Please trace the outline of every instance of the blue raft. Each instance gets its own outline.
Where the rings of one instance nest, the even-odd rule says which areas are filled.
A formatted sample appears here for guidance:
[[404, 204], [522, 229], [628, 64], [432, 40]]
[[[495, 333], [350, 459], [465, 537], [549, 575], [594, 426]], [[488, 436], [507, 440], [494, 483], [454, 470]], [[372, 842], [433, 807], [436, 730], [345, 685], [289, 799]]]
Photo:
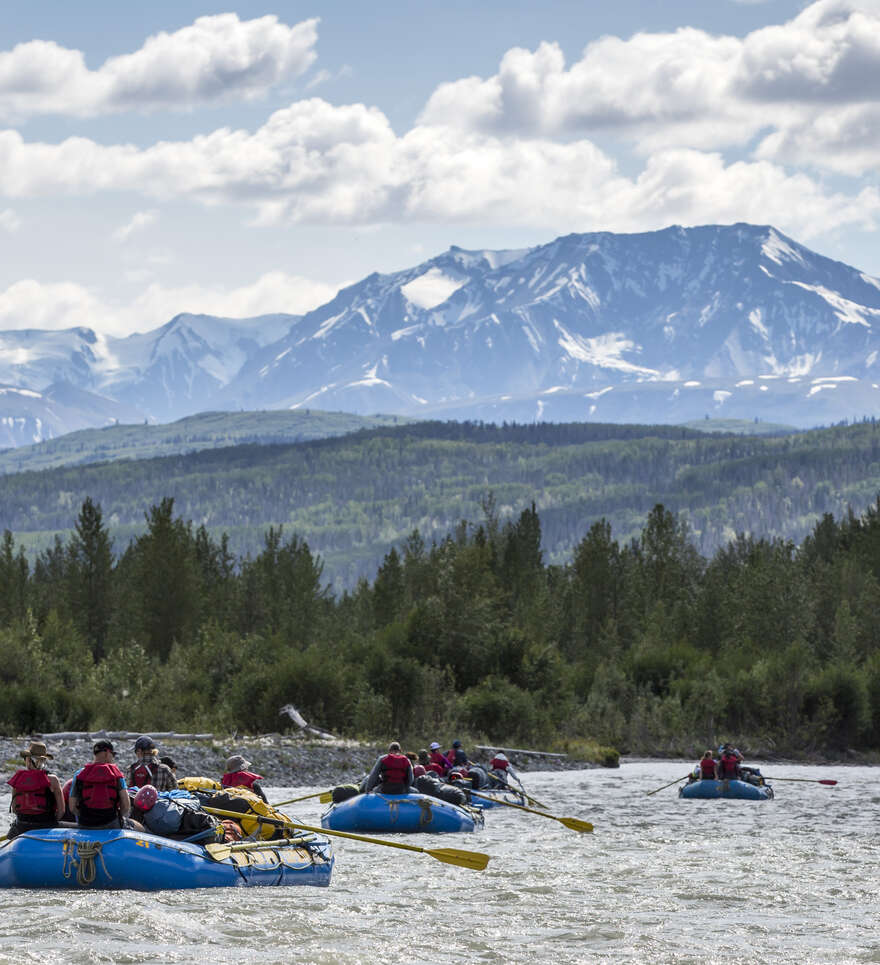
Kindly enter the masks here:
[[312, 836], [301, 839], [281, 840], [250, 851], [236, 851], [222, 860], [214, 860], [201, 845], [128, 830], [96, 830], [59, 827], [26, 832], [0, 845], [0, 887], [18, 888], [127, 889], [146, 891], [219, 887], [298, 885], [327, 886], [330, 882], [334, 858], [328, 840]]
[[512, 788], [497, 789], [479, 789], [471, 799], [471, 806], [485, 810], [511, 804], [522, 806], [527, 806], [526, 797], [519, 791]]
[[361, 794], [333, 805], [321, 817], [321, 827], [334, 830], [360, 832], [398, 832], [417, 833], [470, 832], [483, 823], [482, 811], [457, 806], [434, 797], [416, 793], [389, 795], [371, 792], [367, 794]]
[[679, 797], [690, 799], [716, 799], [720, 798], [750, 800], [764, 800], [774, 798], [773, 788], [765, 784], [758, 785], [735, 779], [724, 780], [702, 779], [683, 786], [679, 788]]

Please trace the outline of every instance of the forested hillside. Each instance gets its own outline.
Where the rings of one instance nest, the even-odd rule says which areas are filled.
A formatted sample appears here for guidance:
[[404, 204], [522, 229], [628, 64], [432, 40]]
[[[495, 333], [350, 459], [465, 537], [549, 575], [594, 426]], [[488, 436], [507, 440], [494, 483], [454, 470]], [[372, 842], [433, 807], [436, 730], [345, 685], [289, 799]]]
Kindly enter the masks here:
[[179, 454], [244, 444], [292, 443], [335, 436], [377, 426], [405, 424], [413, 420], [396, 416], [359, 416], [348, 413], [299, 409], [273, 411], [205, 412], [165, 424], [118, 424], [73, 432], [35, 444], [0, 451], [0, 473], [11, 473], [126, 459], [140, 459]]
[[534, 501], [541, 515], [546, 560], [558, 565], [567, 562], [585, 531], [602, 516], [621, 545], [638, 534], [657, 501], [687, 520], [695, 547], [708, 558], [740, 532], [800, 542], [826, 511], [840, 517], [851, 507], [861, 513], [880, 490], [880, 431], [874, 421], [780, 437], [712, 435], [677, 427], [586, 424], [501, 425], [423, 422], [291, 445], [245, 445], [148, 460], [131, 460], [10, 475], [0, 478], [0, 528], [10, 528], [31, 553], [51, 545], [55, 534], [68, 535], [78, 508], [87, 496], [102, 506], [115, 550], [121, 554], [131, 538], [145, 531], [144, 509], [172, 496], [177, 512], [217, 540], [225, 532], [235, 555], [257, 554], [270, 525], [306, 540], [325, 562], [325, 578], [338, 590], [372, 577], [386, 552], [417, 528], [427, 540], [444, 538], [462, 519], [478, 519], [483, 501], [492, 492], [500, 519], [511, 519]]
[[503, 522], [489, 499], [480, 516], [434, 544], [416, 531], [348, 594], [334, 595], [327, 590], [319, 560], [302, 539], [269, 530], [256, 557], [236, 560], [226, 545], [178, 516], [170, 498], [148, 509], [146, 531], [115, 558], [100, 507], [87, 498], [79, 510], [73, 534], [29, 563], [8, 530], [0, 550], [0, 642], [4, 670], [0, 691], [0, 732], [21, 733], [93, 728], [271, 731], [286, 725], [278, 709], [292, 701], [312, 723], [343, 734], [384, 738], [401, 735], [410, 748], [452, 731], [470, 740], [582, 749], [587, 742], [634, 753], [697, 753], [727, 737], [752, 753], [845, 753], [880, 748], [880, 499], [863, 516], [823, 517], [797, 550], [789, 541], [741, 538], [706, 560], [694, 549], [687, 526], [661, 505], [654, 506], [637, 538], [624, 545], [613, 538], [606, 519], [595, 520], [579, 535], [570, 565], [547, 565], [541, 550], [543, 522], [533, 505]]

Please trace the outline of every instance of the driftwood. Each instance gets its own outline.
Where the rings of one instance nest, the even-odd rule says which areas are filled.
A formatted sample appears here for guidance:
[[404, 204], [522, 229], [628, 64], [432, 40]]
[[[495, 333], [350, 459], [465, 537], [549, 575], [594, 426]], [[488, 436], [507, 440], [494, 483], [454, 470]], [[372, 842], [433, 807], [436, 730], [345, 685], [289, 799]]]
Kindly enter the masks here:
[[335, 741], [339, 739], [331, 734], [309, 725], [295, 707], [291, 704], [287, 704], [280, 709], [279, 714], [288, 716], [293, 723], [304, 731], [313, 735], [321, 739]]
[[562, 753], [548, 752], [532, 750], [518, 749], [493, 745], [488, 746], [484, 745], [475, 745], [476, 749], [488, 752], [502, 751], [506, 753], [563, 759], [569, 755]]

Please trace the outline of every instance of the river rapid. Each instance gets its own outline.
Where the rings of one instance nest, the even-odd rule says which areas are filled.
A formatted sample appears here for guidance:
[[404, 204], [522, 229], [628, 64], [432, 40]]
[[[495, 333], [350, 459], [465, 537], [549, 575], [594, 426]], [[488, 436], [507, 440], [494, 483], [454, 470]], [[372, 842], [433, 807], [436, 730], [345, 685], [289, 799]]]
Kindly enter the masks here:
[[[880, 769], [762, 765], [764, 774], [787, 778], [836, 778], [838, 786], [778, 781], [771, 802], [679, 800], [675, 785], [650, 796], [646, 793], [688, 772], [687, 762], [624, 763], [619, 769], [524, 774], [526, 789], [554, 814], [593, 822], [594, 834], [577, 834], [556, 821], [502, 807], [487, 811], [485, 828], [473, 834], [400, 836], [392, 839], [429, 848], [448, 847], [481, 851], [493, 856], [486, 871], [477, 872], [441, 863], [430, 856], [335, 838], [336, 864], [330, 887], [226, 889], [149, 893], [117, 892], [7, 891], [0, 896], [0, 962], [7, 963], [340, 963], [571, 963], [616, 962], [833, 963], [880, 962], [880, 848], [876, 831], [880, 800]], [[299, 821], [318, 824], [321, 805], [307, 801], [284, 809]], [[269, 799], [280, 800], [318, 788], [273, 788]], [[5, 832], [9, 795], [0, 795]]]

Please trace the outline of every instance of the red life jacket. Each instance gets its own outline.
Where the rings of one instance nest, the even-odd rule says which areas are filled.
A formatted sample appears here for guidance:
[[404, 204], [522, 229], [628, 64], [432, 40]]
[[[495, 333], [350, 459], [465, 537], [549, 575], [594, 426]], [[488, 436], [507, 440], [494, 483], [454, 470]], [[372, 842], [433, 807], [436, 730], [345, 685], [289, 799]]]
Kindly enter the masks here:
[[715, 763], [714, 759], [704, 759], [706, 758], [700, 760], [701, 779], [715, 779]]
[[[146, 759], [142, 759], [135, 764], [132, 768], [129, 781], [129, 785], [133, 787], [141, 788], [148, 784], [154, 785], [156, 776], [158, 773], [158, 763], [154, 761], [149, 761]], [[154, 765], [152, 768], [150, 764]]]
[[429, 758], [432, 764], [436, 765], [435, 770], [439, 768], [438, 772], [442, 775], [448, 771], [450, 766], [450, 762], [438, 749], [429, 753]]
[[501, 771], [506, 771], [509, 766], [509, 761], [505, 760], [499, 760], [498, 758], [494, 758], [490, 763], [490, 769]]
[[426, 768], [426, 770], [431, 771], [435, 773], [440, 776], [443, 776], [445, 772], [443, 767], [438, 763], [430, 763]]
[[11, 808], [15, 814], [27, 820], [38, 818], [55, 816], [55, 801], [47, 772], [40, 769], [29, 768], [17, 771], [7, 782], [13, 789]]
[[116, 817], [119, 798], [119, 783], [123, 776], [122, 772], [115, 764], [92, 762], [83, 767], [76, 777], [76, 788], [73, 794], [78, 800], [79, 824], [94, 826], [108, 823]]
[[224, 787], [243, 787], [252, 788], [255, 781], [263, 780], [262, 776], [251, 772], [243, 771], [224, 773], [220, 783]]
[[724, 754], [719, 761], [719, 766], [720, 778], [725, 779], [736, 778], [738, 770], [739, 761], [735, 754]]
[[390, 753], [383, 756], [380, 768], [380, 775], [382, 783], [407, 785], [410, 761], [407, 757], [401, 754], [394, 753]]

